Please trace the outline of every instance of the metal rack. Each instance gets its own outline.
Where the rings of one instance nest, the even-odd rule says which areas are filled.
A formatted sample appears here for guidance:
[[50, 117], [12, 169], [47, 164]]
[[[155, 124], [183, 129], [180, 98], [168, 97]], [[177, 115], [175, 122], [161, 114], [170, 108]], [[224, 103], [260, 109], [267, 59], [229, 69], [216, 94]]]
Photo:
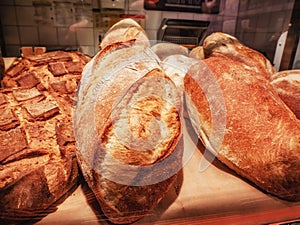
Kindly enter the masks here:
[[188, 47], [188, 48], [192, 48], [199, 45], [204, 37], [208, 27], [210, 23], [209, 21], [184, 20], [176, 19], [169, 19], [165, 18], [161, 23], [160, 27], [157, 33], [157, 40], [164, 42], [169, 42], [179, 44]]

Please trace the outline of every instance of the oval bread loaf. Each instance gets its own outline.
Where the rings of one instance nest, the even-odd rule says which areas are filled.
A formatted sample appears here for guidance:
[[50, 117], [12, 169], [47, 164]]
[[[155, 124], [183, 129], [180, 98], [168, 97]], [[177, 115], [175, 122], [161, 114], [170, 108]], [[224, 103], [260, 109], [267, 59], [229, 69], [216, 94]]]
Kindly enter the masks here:
[[146, 45], [134, 39], [126, 42], [119, 42], [111, 43], [103, 49], [89, 62], [84, 71], [78, 93], [74, 117], [76, 144], [78, 148], [77, 157], [84, 177], [97, 199], [105, 216], [112, 222], [118, 224], [125, 224], [133, 222], [148, 214], [166, 194], [175, 181], [178, 172], [181, 168], [182, 147], [181, 120], [181, 102], [180, 95], [171, 79], [163, 72], [158, 63], [159, 59]]
[[188, 112], [195, 130], [208, 149], [215, 154], [218, 159], [232, 169], [265, 191], [283, 199], [294, 201], [300, 201], [300, 122], [280, 98], [268, 80], [263, 76], [257, 75], [255, 71], [247, 68], [243, 63], [224, 57], [210, 57], [197, 65], [193, 65], [186, 75], [184, 82]]

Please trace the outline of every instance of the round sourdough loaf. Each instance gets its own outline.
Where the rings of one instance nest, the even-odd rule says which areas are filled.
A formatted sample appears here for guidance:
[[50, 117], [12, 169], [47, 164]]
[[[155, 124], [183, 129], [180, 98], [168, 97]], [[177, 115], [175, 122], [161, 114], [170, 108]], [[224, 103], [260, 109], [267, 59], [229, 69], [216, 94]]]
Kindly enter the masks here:
[[66, 198], [78, 184], [79, 178], [75, 150], [75, 142], [72, 123], [72, 108], [74, 95], [84, 66], [90, 58], [78, 52], [67, 52], [57, 51], [18, 59], [4, 75], [3, 84], [4, 88], [0, 90], [0, 219], [1, 223], [19, 223], [40, 218], [55, 210], [57, 203]]

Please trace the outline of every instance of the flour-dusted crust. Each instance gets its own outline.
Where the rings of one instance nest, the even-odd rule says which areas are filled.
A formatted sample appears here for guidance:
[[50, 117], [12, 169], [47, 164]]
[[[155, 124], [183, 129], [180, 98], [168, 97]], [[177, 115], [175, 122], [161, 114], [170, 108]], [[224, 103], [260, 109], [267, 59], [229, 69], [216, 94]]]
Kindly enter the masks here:
[[182, 92], [183, 92], [184, 87], [183, 80], [186, 74], [189, 69], [193, 64], [198, 62], [198, 60], [196, 59], [191, 58], [181, 54], [173, 54], [175, 55], [170, 55], [165, 58], [161, 63], [163, 70], [173, 81], [178, 89]]
[[298, 119], [300, 119], [300, 70], [287, 70], [283, 71], [280, 71], [276, 73], [273, 74], [271, 78], [271, 83], [272, 85], [278, 93], [281, 98], [292, 111], [294, 112]]
[[[213, 152], [219, 160], [263, 190], [286, 200], [300, 201], [300, 122], [280, 98], [268, 80], [261, 76], [257, 76], [253, 70], [245, 68], [243, 64], [228, 58], [220, 57], [210, 57], [201, 64], [192, 67], [185, 78], [185, 86], [187, 103], [190, 117], [194, 128], [209, 150]], [[213, 107], [210, 103], [214, 95], [209, 93], [209, 89], [221, 93], [215, 101], [219, 102], [219, 107]], [[211, 76], [215, 77], [217, 83], [208, 83], [202, 82]], [[212, 115], [217, 115], [213, 120]], [[225, 116], [224, 120], [219, 119]]]
[[174, 83], [162, 70], [159, 64], [159, 59], [148, 47], [134, 39], [123, 42], [119, 41], [110, 43], [105, 47], [89, 62], [84, 71], [78, 93], [74, 116], [76, 143], [78, 147], [77, 156], [84, 177], [97, 199], [106, 217], [112, 222], [118, 224], [124, 224], [133, 222], [148, 214], [160, 201], [166, 194], [175, 181], [178, 173], [181, 168], [183, 150], [181, 116], [182, 111], [180, 94]]
[[99, 46], [100, 50], [104, 49], [105, 48], [113, 43], [120, 42], [126, 42], [132, 40], [134, 40], [141, 45], [150, 46], [150, 42], [149, 41], [146, 33], [142, 27], [135, 21], [132, 19], [128, 18], [120, 21], [114, 24], [105, 34]]
[[187, 56], [189, 55], [189, 51], [188, 48], [178, 44], [166, 42], [160, 42], [162, 43], [153, 44], [155, 45], [151, 46], [151, 49], [162, 61], [169, 56], [176, 55], [180, 55]]
[[4, 88], [0, 90], [0, 192], [0, 220], [5, 223], [9, 221], [17, 222], [36, 219], [42, 217], [55, 210], [56, 202], [63, 200], [78, 185], [79, 179], [78, 167], [75, 152], [75, 139], [73, 134], [72, 115], [73, 98], [80, 78], [80, 71], [89, 59], [89, 57], [77, 52], [68, 53], [59, 51], [18, 59], [4, 76], [3, 82]]

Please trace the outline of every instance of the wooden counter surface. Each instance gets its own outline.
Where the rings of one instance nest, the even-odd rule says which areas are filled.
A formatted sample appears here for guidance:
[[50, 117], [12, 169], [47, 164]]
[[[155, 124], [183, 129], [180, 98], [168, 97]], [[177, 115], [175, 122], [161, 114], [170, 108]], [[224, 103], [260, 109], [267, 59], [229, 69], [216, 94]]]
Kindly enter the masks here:
[[[199, 143], [195, 144], [198, 140], [190, 125], [189, 121], [186, 121], [184, 133], [184, 146], [185, 150], [184, 159], [185, 163], [176, 184], [168, 193], [166, 197], [161, 201], [154, 211], [134, 224], [232, 224], [236, 225], [241, 224], [267, 224], [291, 221], [300, 220], [300, 202], [292, 202], [284, 201], [263, 192], [250, 184], [218, 161], [217, 159], [203, 171], [198, 170], [202, 159], [207, 162], [204, 158], [200, 150], [204, 148]], [[57, 211], [50, 214], [37, 223], [38, 225], [49, 224], [62, 224], [66, 225], [77, 224], [109, 224], [103, 216], [101, 211], [92, 193], [88, 188], [84, 183], [78, 187], [72, 195], [59, 205]]]

